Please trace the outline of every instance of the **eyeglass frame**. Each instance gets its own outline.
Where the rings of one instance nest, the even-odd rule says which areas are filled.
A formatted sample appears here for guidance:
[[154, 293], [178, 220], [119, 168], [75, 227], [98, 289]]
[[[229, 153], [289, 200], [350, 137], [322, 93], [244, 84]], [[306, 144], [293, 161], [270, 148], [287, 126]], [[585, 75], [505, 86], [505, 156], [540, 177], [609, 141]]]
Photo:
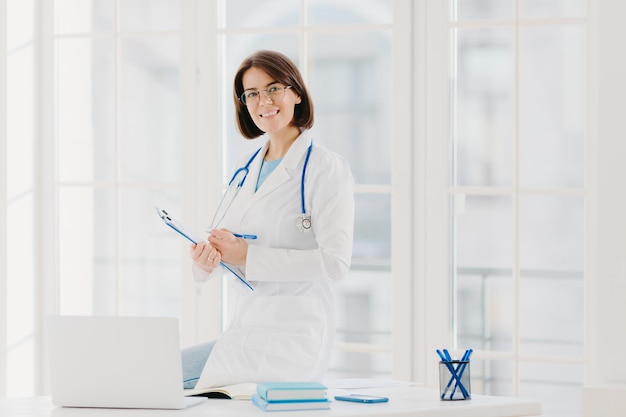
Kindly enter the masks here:
[[[267, 92], [269, 89], [278, 85], [283, 89], [283, 95], [277, 101], [279, 101], [283, 99], [286, 93], [285, 91], [294, 87], [291, 85], [283, 86], [281, 82], [277, 82], [272, 84], [265, 89], [259, 90], [251, 88], [243, 91], [238, 98], [244, 105], [248, 106], [259, 103], [261, 98], [261, 92], [264, 92], [267, 98], [274, 102], [274, 100]], [[249, 104], [244, 97], [245, 97], [247, 91], [255, 91], [259, 94], [258, 97], [258, 101]]]

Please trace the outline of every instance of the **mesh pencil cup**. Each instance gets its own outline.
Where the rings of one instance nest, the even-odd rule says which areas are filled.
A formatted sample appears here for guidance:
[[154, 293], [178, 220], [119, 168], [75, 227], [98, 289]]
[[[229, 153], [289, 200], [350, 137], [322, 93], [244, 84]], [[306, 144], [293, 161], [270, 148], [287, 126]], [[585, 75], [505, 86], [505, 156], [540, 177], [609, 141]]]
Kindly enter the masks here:
[[470, 364], [468, 360], [454, 360], [450, 361], [439, 361], [439, 376], [440, 396], [441, 400], [466, 400], [471, 399], [470, 372]]

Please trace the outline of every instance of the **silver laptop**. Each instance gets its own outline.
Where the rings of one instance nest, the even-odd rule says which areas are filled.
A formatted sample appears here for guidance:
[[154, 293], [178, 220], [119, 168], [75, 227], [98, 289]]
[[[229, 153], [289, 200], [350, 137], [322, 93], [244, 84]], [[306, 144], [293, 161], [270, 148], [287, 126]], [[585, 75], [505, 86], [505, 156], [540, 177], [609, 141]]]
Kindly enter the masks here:
[[181, 409], [207, 400], [203, 398], [184, 396], [178, 319], [168, 317], [66, 316], [49, 316], [46, 324], [51, 394], [53, 405], [69, 407], [136, 408]]

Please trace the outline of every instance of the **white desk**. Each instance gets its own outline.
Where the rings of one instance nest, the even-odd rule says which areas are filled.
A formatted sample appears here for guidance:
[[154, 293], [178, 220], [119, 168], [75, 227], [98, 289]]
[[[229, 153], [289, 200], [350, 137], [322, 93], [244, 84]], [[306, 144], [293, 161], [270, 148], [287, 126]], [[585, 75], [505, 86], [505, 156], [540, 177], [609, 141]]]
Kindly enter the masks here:
[[198, 417], [202, 416], [229, 417], [269, 416], [280, 417], [310, 417], [315, 416], [328, 417], [351, 416], [384, 417], [506, 417], [534, 416], [542, 414], [540, 401], [517, 398], [472, 395], [472, 400], [452, 401], [441, 401], [436, 391], [413, 387], [395, 387], [361, 390], [357, 392], [390, 397], [388, 403], [372, 404], [363, 404], [334, 401], [330, 410], [264, 412], [257, 408], [249, 401], [219, 400], [208, 400], [198, 405], [182, 410], [151, 410], [65, 408], [52, 406], [49, 397], [19, 398], [0, 400], [0, 416], [23, 417], [149, 417]]

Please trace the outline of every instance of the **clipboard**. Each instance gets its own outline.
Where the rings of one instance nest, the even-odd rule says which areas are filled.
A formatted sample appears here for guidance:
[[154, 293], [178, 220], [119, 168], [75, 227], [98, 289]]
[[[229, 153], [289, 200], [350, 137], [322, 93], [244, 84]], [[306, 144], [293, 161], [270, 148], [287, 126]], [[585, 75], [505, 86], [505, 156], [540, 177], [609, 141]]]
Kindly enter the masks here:
[[[186, 230], [186, 228], [166, 211], [157, 207], [155, 207], [156, 212], [166, 225], [183, 237], [190, 241], [190, 242], [197, 245], [200, 240]], [[254, 289], [248, 281], [237, 273], [230, 267], [223, 262], [220, 261], [220, 265], [237, 277], [242, 283], [252, 291], [254, 291]]]
[[191, 233], [187, 232], [183, 225], [176, 220], [168, 214], [169, 213], [155, 206], [155, 209], [160, 218], [164, 221], [164, 223], [192, 243], [197, 244], [200, 240], [192, 235]]

